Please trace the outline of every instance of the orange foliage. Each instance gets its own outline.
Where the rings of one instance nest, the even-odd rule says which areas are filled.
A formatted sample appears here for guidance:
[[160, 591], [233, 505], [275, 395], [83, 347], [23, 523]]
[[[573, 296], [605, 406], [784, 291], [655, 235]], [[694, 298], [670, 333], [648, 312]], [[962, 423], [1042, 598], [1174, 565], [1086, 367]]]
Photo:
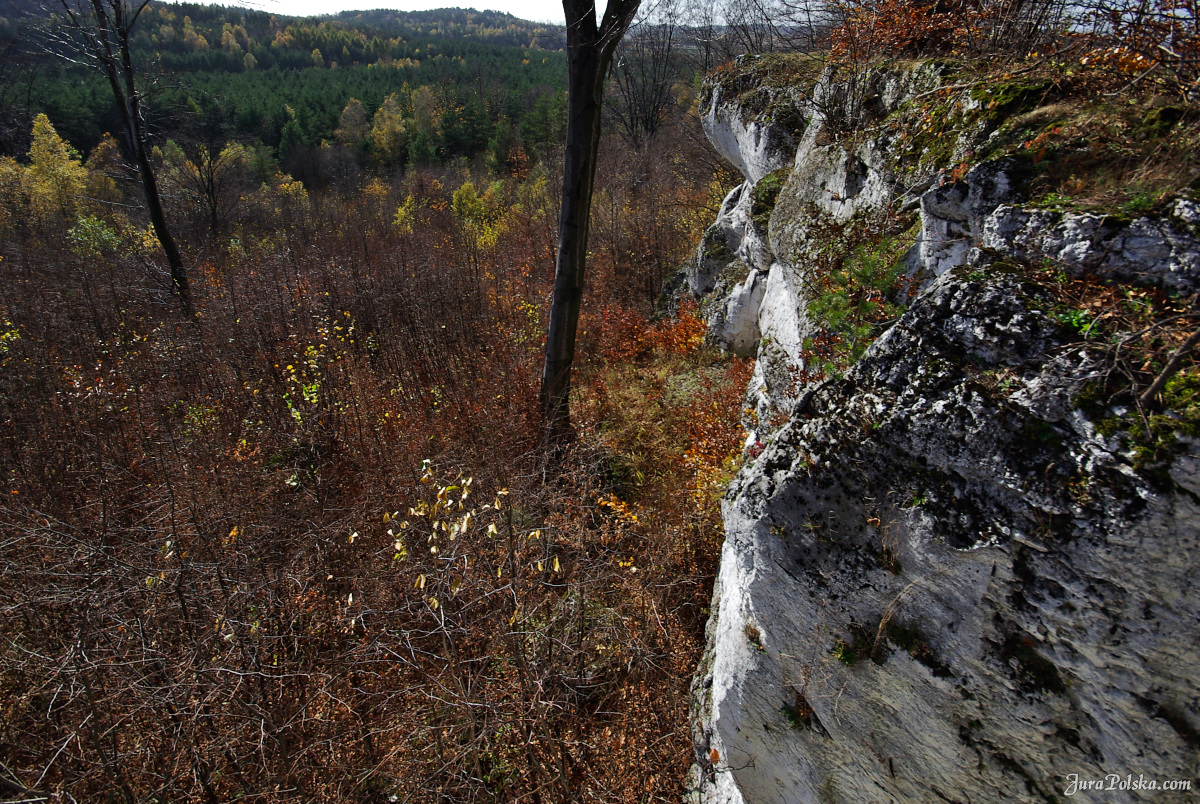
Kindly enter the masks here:
[[943, 47], [950, 38], [956, 26], [955, 14], [944, 11], [935, 11], [935, 0], [837, 0], [833, 5], [835, 13], [844, 21], [831, 32], [831, 52], [834, 59], [855, 61], [889, 55], [911, 54]]
[[603, 360], [620, 363], [629, 363], [645, 357], [656, 349], [679, 356], [694, 353], [702, 345], [707, 329], [705, 322], [698, 316], [698, 305], [690, 300], [682, 303], [677, 314], [652, 324], [642, 315], [635, 310], [613, 304], [601, 308], [596, 316], [597, 344], [599, 353]]
[[1040, 0], [1030, 3], [1019, 0], [834, 0], [835, 16], [842, 21], [830, 34], [831, 49], [835, 60], [856, 64], [878, 58], [940, 54], [975, 56], [990, 53], [1025, 55], [1032, 46], [1048, 42], [1059, 36], [1061, 7], [1056, 0]]
[[681, 355], [694, 353], [702, 344], [707, 331], [707, 325], [698, 313], [698, 303], [685, 299], [675, 317], [662, 320], [650, 333], [649, 338], [654, 345], [670, 353]]
[[1113, 70], [1125, 75], [1143, 78], [1153, 76], [1153, 83], [1165, 84], [1171, 90], [1194, 94], [1200, 85], [1200, 4], [1192, 0], [1111, 0], [1098, 4], [1096, 12], [1104, 34], [1092, 38], [1093, 46], [1080, 61], [1083, 65], [1093, 68]]

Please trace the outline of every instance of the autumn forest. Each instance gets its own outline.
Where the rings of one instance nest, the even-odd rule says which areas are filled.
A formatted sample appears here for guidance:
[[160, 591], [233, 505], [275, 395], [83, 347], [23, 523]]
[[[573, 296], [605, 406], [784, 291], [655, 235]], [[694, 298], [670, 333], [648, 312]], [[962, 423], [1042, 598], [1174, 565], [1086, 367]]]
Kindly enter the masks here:
[[537, 393], [556, 242], [566, 82], [562, 34], [491, 12], [372, 12], [310, 21], [209, 6], [151, 4], [137, 21], [130, 43], [144, 95], [148, 156], [191, 291], [191, 313], [181, 308], [108, 84], [68, 20], [6, 4], [0, 26], [5, 54], [0, 94], [0, 473], [0, 797], [34, 801], [657, 801], [676, 796], [689, 757], [686, 692], [700, 649], [720, 535], [716, 500], [741, 445], [741, 399], [750, 365], [709, 351], [693, 309], [657, 307], [662, 285], [696, 244], [732, 179], [704, 141], [695, 115], [700, 67], [676, 45], [646, 102], [640, 72], [626, 74], [627, 98], [613, 85], [593, 201], [588, 293], [579, 330], [572, 445], [547, 453], [541, 442]]

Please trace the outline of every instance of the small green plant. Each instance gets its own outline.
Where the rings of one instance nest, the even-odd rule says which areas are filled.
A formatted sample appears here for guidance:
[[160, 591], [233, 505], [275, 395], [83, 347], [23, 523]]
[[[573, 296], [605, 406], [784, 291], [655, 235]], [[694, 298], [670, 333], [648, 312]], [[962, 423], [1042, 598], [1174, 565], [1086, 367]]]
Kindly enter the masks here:
[[287, 365], [283, 370], [284, 380], [290, 390], [283, 394], [283, 399], [293, 419], [300, 425], [306, 419], [306, 410], [315, 409], [319, 402], [323, 373], [321, 362], [324, 357], [325, 344], [307, 345], [304, 350], [295, 356], [295, 362]]
[[1073, 204], [1073, 199], [1068, 195], [1055, 192], [1051, 192], [1042, 199], [1039, 205], [1051, 209], [1057, 209], [1070, 208]]
[[803, 694], [797, 692], [792, 703], [785, 703], [780, 710], [792, 728], [798, 731], [803, 731], [811, 726], [814, 713]]
[[1157, 200], [1153, 194], [1146, 192], [1138, 192], [1133, 195], [1122, 205], [1122, 209], [1126, 212], [1132, 214], [1142, 214], [1150, 211], [1156, 206]]
[[883, 237], [873, 247], [859, 246], [841, 266], [831, 271], [819, 281], [817, 292], [807, 307], [808, 316], [820, 329], [819, 334], [806, 340], [805, 348], [813, 367], [823, 376], [839, 376], [862, 355], [883, 323], [896, 317], [901, 309], [889, 299], [903, 271], [898, 259], [903, 250], [894, 238]]
[[121, 246], [121, 240], [118, 234], [102, 220], [94, 216], [83, 216], [67, 231], [67, 239], [72, 250], [79, 256], [86, 259], [97, 259], [104, 255], [116, 252]]
[[9, 358], [10, 346], [21, 339], [21, 334], [19, 329], [4, 315], [0, 314], [0, 365], [4, 365]]
[[218, 404], [209, 402], [199, 402], [187, 403], [179, 402], [176, 406], [181, 409], [183, 414], [183, 433], [186, 437], [193, 438], [203, 434], [215, 426], [219, 420], [221, 409]]
[[851, 667], [864, 659], [871, 659], [878, 662], [883, 661], [877, 650], [876, 634], [857, 622], [851, 620], [850, 629], [853, 638], [849, 641], [839, 638], [831, 651], [831, 655], [840, 662]]
[[835, 645], [831, 653], [837, 660], [848, 666], [852, 666], [856, 664], [860, 658], [853, 645], [844, 641], [839, 639]]
[[752, 191], [751, 218], [756, 227], [761, 231], [766, 231], [770, 216], [776, 204], [778, 195], [791, 172], [789, 168], [781, 168], [763, 177], [754, 187]]
[[1061, 310], [1053, 311], [1049, 314], [1054, 320], [1078, 333], [1086, 335], [1091, 329], [1093, 322], [1093, 315], [1086, 310], [1075, 308], [1067, 308]]

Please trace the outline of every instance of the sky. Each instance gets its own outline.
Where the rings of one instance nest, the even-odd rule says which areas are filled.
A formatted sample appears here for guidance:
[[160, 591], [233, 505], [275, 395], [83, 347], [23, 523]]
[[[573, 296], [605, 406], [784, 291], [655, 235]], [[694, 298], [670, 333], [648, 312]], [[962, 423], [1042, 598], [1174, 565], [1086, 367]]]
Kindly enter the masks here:
[[[454, 6], [503, 11], [526, 20], [564, 24], [564, 14], [561, 0], [458, 0], [355, 0], [213, 0], [222, 4], [246, 6], [281, 14], [301, 16], [337, 13], [344, 10], [362, 10], [374, 8], [396, 9], [405, 11], [433, 9]], [[601, 2], [597, 5], [602, 9], [605, 3]]]

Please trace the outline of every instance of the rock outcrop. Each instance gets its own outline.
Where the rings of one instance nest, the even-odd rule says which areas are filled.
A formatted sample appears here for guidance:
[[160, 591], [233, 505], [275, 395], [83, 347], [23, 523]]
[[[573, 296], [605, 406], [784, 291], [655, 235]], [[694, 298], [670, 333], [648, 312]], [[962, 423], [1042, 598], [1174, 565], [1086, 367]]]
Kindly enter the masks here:
[[[1061, 270], [1192, 294], [1200, 281], [1199, 206], [1182, 197], [1158, 217], [1127, 218], [1032, 208], [1025, 203], [1021, 165], [999, 158], [956, 172], [961, 156], [988, 143], [998, 120], [964, 126], [935, 160], [906, 148], [886, 124], [866, 136], [839, 140], [834, 123], [853, 114], [891, 120], [941, 80], [936, 67], [874, 73], [856, 99], [847, 100], [828, 75], [790, 97], [804, 126], [775, 135], [715, 91], [705, 121], [711, 137], [748, 180], [730, 195], [691, 271], [716, 341], [759, 360], [750, 396], [753, 451], [723, 501], [726, 535], [709, 624], [709, 648], [693, 686], [696, 763], [690, 800], [712, 804], [787, 802], [1057, 801], [1072, 778], [1194, 779], [1200, 771], [1200, 440], [1170, 435], [1169, 459], [1148, 467], [1127, 443], [1097, 423], [1112, 410], [1088, 411], [1081, 400], [1109, 368], [1060, 318], [1049, 290], [1030, 278], [1028, 266], [1049, 260]], [[808, 367], [814, 275], [833, 232], [904, 215], [904, 311], [843, 374], [822, 377]], [[775, 169], [763, 142], [796, 145], [791, 165]], [[1158, 801], [1159, 792], [1117, 789], [1103, 801]], [[755, 209], [756, 189], [772, 179], [780, 186], [769, 210]]]

